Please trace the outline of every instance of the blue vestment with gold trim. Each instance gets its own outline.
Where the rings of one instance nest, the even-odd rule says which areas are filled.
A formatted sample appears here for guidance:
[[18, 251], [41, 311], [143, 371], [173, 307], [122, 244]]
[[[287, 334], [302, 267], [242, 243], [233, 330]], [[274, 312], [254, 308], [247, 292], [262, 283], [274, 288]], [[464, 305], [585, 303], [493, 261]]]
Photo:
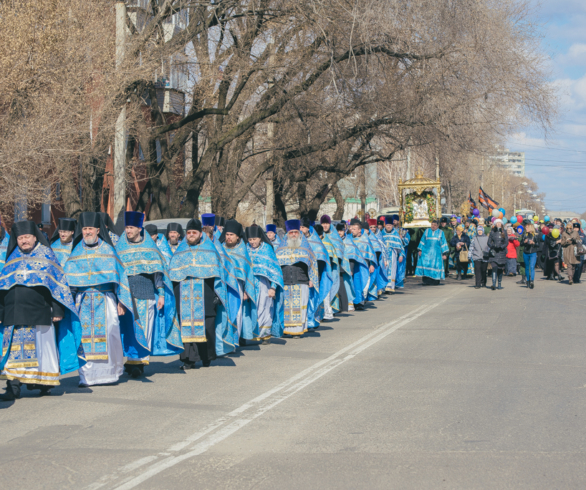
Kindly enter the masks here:
[[[301, 244], [299, 248], [290, 248], [287, 244], [287, 238], [283, 239], [276, 252], [277, 259], [280, 267], [288, 265], [293, 265], [297, 263], [303, 263], [307, 266], [309, 279], [312, 284], [310, 291], [310, 295], [315, 294], [319, 295], [319, 282], [317, 262], [311, 246], [304, 235], [300, 233]], [[279, 318], [281, 332], [285, 327], [285, 310], [283, 307]], [[284, 298], [284, 303], [289, 293], [285, 287]]]
[[105, 317], [105, 304], [101, 299], [103, 293], [111, 291], [116, 295], [117, 301], [126, 308], [125, 314], [119, 318], [122, 343], [134, 346], [132, 350], [148, 356], [148, 348], [145, 332], [146, 327], [141, 324], [140, 319], [135, 313], [135, 306], [131, 296], [127, 275], [123, 265], [116, 251], [110, 244], [98, 239], [98, 245], [93, 247], [88, 246], [82, 241], [78, 243], [65, 264], [64, 268], [70, 287], [77, 289], [76, 300], [80, 307], [82, 324], [87, 331], [82, 332], [84, 340], [84, 348], [87, 352], [88, 358], [100, 359], [107, 354], [105, 322], [99, 321], [104, 330], [102, 335], [96, 335], [94, 328], [96, 322], [95, 317]]
[[367, 295], [367, 300], [373, 301], [379, 298], [378, 297], [376, 283], [378, 260], [369, 236], [371, 234], [365, 230], [362, 230], [362, 234], [355, 242], [360, 251], [367, 262], [369, 267], [374, 265], [374, 270], [371, 274], [369, 271], [369, 287]]
[[346, 234], [344, 241], [344, 251], [345, 255], [349, 261], [354, 261], [354, 270], [352, 276], [352, 283], [353, 287], [352, 296], [353, 296], [351, 301], [349, 293], [349, 302], [356, 304], [360, 304], [365, 300], [364, 293], [364, 289], [368, 283], [369, 279], [369, 268], [368, 264], [357, 245], [352, 235]]
[[[164, 307], [160, 310], [156, 309], [151, 345], [145, 346], [149, 353], [145, 355], [165, 356], [176, 355], [183, 351], [183, 344], [179, 324], [177, 317], [175, 298], [171, 281], [169, 276], [166, 259], [148, 233], [143, 233], [143, 240], [139, 243], [130, 243], [124, 231], [115, 248], [128, 276], [159, 273], [163, 274], [164, 292]], [[125, 350], [125, 355], [132, 358], [140, 358], [147, 357], [131, 342], [126, 342], [122, 339]], [[160, 292], [156, 289], [155, 296], [155, 302], [157, 302]], [[136, 303], [147, 300], [135, 300]]]
[[[203, 279], [214, 278], [214, 290], [221, 303], [216, 306], [215, 324], [216, 328], [216, 352], [218, 356], [224, 355], [234, 351], [238, 342], [238, 335], [234, 312], [238, 312], [240, 305], [240, 297], [238, 293], [237, 279], [229, 269], [229, 259], [223, 256], [219, 248], [222, 244], [217, 245], [204, 233], [198, 245], [189, 245], [185, 238], [179, 245], [171, 261], [169, 268], [169, 275], [172, 282], [181, 282], [181, 326], [182, 336], [186, 342], [193, 341], [205, 341], [205, 316], [203, 300]], [[191, 307], [198, 304], [202, 306], [198, 309]]]
[[[325, 299], [331, 292], [334, 281], [329, 255], [327, 250], [322, 241], [315, 231], [313, 227], [310, 227], [310, 235], [308, 240], [317, 261], [323, 262], [324, 266], [319, 278], [319, 295], [314, 292], [310, 292], [308, 308], [308, 328], [317, 328], [324, 314], [323, 303]], [[319, 263], [318, 265], [318, 274], [319, 272]]]
[[442, 230], [438, 229], [434, 231], [430, 228], [425, 230], [417, 250], [423, 251], [417, 262], [417, 267], [415, 273], [416, 276], [423, 276], [438, 280], [445, 279], [445, 272], [442, 255], [448, 253], [449, 249], [445, 236]]
[[[255, 285], [258, 293], [258, 278], [263, 277], [275, 288], [274, 309], [271, 337], [282, 337], [283, 333], [282, 325], [279, 321], [283, 308], [283, 299], [284, 287], [282, 270], [279, 265], [275, 251], [273, 246], [261, 241], [260, 247], [254, 249], [248, 245], [248, 252], [253, 265], [253, 272], [255, 280]], [[259, 326], [257, 325], [253, 327], [256, 333]], [[248, 322], [250, 319], [245, 318], [244, 321]]]
[[242, 239], [235, 247], [231, 248], [224, 245], [224, 252], [229, 256], [232, 261], [234, 273], [240, 282], [244, 292], [250, 297], [243, 303], [242, 320], [242, 329], [241, 336], [245, 339], [252, 339], [257, 338], [259, 334], [257, 320], [257, 314], [258, 292], [255, 286], [255, 280], [253, 272], [253, 265], [248, 252], [248, 248]]
[[[29, 254], [25, 254], [17, 247], [8, 258], [0, 274], [0, 290], [8, 290], [14, 286], [19, 285], [30, 287], [43, 286], [49, 290], [53, 299], [65, 307], [65, 313], [63, 319], [55, 326], [57, 345], [59, 356], [59, 367], [61, 375], [77, 370], [86, 363], [81, 343], [82, 334], [80, 322], [67, 279], [52, 249], [39, 243]], [[11, 353], [11, 345], [15, 328], [19, 326], [1, 324], [0, 330], [3, 340], [0, 370], [3, 369]], [[36, 353], [29, 352], [27, 355], [36, 357]]]
[[64, 266], [71, 253], [73, 241], [68, 242], [70, 243], [62, 244], [61, 239], [57, 239], [52, 245], [51, 243], [51, 248], [54, 252], [61, 265]]
[[173, 251], [172, 251], [166, 238], [163, 233], [159, 233], [157, 237], [156, 244], [162, 254], [165, 258], [168, 266], [173, 255]]

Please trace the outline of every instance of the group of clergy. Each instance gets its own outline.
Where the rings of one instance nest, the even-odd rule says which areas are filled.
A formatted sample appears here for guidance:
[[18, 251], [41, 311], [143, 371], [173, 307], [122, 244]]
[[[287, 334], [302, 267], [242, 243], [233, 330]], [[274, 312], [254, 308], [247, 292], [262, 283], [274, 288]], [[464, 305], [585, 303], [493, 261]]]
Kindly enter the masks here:
[[209, 214], [190, 220], [185, 227], [171, 222], [163, 234], [153, 225], [145, 225], [143, 213], [125, 212], [125, 230], [119, 235], [107, 213], [83, 212], [77, 219], [63, 218], [50, 241], [32, 221], [15, 222], [9, 235], [1, 227], [0, 258], [0, 334], [3, 338], [0, 377], [8, 381], [3, 400], [20, 399], [23, 385], [44, 395], [59, 383], [60, 376], [78, 370], [81, 387], [116, 384], [125, 371], [132, 379], [142, 377], [151, 356], [179, 356], [184, 372], [193, 369], [199, 361], [207, 368], [217, 357], [227, 355], [251, 340], [269, 344], [272, 338], [285, 336], [298, 339], [338, 313], [365, 309], [365, 304], [404, 286], [406, 248], [410, 240], [408, 231], [399, 228], [399, 215], [385, 216], [363, 222], [357, 219], [335, 223], [325, 214], [317, 224], [307, 219], [288, 220], [279, 235], [276, 225], [244, 227], [236, 221]]

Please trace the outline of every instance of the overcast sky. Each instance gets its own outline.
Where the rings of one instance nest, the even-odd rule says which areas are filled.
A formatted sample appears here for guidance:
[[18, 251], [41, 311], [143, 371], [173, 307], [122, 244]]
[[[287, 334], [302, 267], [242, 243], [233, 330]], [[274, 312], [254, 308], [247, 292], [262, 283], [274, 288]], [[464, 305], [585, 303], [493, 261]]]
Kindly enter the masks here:
[[553, 82], [559, 88], [561, 95], [561, 112], [553, 133], [545, 140], [543, 134], [530, 127], [509, 140], [509, 149], [526, 152], [526, 175], [537, 182], [541, 191], [546, 192], [546, 207], [550, 210], [586, 211], [586, 196], [584, 191], [586, 180], [586, 78], [586, 0], [530, 0], [536, 8], [544, 36], [543, 47], [552, 60]]

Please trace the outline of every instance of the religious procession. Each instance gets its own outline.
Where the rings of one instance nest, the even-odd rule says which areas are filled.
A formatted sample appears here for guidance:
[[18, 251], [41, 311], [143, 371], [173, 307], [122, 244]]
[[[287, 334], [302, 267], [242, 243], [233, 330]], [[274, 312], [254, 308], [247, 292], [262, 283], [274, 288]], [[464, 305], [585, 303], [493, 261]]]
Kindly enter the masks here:
[[0, 307], [2, 339], [1, 378], [7, 380], [4, 402], [21, 398], [24, 387], [47, 396], [63, 375], [78, 371], [80, 388], [117, 383], [124, 374], [133, 380], [143, 377], [151, 356], [178, 356], [182, 372], [210, 366], [216, 359], [229, 355], [251, 342], [265, 346], [279, 338], [302, 339], [342, 313], [361, 312], [378, 300], [404, 288], [406, 276], [420, 277], [424, 286], [436, 286], [451, 275], [459, 282], [475, 277], [475, 289], [503, 290], [503, 277], [521, 277], [517, 284], [533, 290], [538, 266], [549, 280], [562, 281], [565, 270], [569, 284], [580, 283], [586, 252], [583, 220], [565, 220], [533, 215], [506, 217], [506, 211], [480, 187], [479, 203], [490, 215], [484, 219], [470, 192], [462, 214], [439, 217], [441, 184], [418, 173], [415, 178], [400, 182], [400, 213], [338, 221], [323, 213], [317, 222], [305, 217], [287, 220], [283, 229], [274, 224], [244, 226], [237, 221], [206, 212], [182, 225], [171, 220], [163, 230], [145, 220], [144, 212], [125, 211], [124, 228], [120, 234], [108, 213], [82, 212], [77, 219], [61, 217], [51, 239], [31, 220], [16, 221], [2, 239], [2, 269], [0, 273]]
[[[304, 218], [287, 220], [284, 231], [273, 225], [244, 227], [239, 223], [210, 213], [189, 221], [184, 230], [180, 223], [169, 223], [165, 231], [144, 222], [144, 213], [129, 211], [124, 216], [125, 231], [118, 237], [111, 219], [106, 213], [84, 212], [77, 219], [63, 218], [49, 241], [33, 221], [17, 221], [2, 240], [4, 266], [0, 275], [0, 303], [3, 356], [0, 366], [2, 379], [8, 380], [4, 401], [21, 398], [21, 389], [39, 390], [40, 395], [48, 395], [61, 376], [78, 370], [80, 387], [115, 384], [123, 374], [140, 379], [151, 356], [180, 356], [182, 371], [193, 370], [198, 362], [204, 367], [252, 341], [268, 345], [272, 338], [288, 337], [300, 340], [308, 331], [315, 330], [341, 312], [360, 311], [369, 303], [404, 286], [409, 233], [400, 229], [398, 215], [336, 223], [324, 214], [317, 224]], [[437, 276], [436, 250], [427, 242], [434, 239], [426, 234], [421, 247], [426, 253], [420, 261], [420, 273]]]

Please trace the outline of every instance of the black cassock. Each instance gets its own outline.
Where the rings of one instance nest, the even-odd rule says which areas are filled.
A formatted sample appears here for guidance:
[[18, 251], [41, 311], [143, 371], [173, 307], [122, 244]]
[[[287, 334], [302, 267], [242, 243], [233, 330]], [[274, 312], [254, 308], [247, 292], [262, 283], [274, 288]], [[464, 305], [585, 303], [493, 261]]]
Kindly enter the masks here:
[[[216, 315], [216, 306], [220, 300], [217, 296], [214, 290], [214, 278], [204, 279], [203, 289], [204, 293], [204, 321], [206, 337], [206, 342], [188, 342], [184, 343], [184, 350], [180, 355], [180, 360], [186, 364], [192, 365], [201, 360], [203, 362], [211, 362], [217, 358], [216, 349], [216, 329], [215, 325]], [[180, 282], [173, 282], [173, 285], [179, 322], [181, 323], [181, 305]]]

